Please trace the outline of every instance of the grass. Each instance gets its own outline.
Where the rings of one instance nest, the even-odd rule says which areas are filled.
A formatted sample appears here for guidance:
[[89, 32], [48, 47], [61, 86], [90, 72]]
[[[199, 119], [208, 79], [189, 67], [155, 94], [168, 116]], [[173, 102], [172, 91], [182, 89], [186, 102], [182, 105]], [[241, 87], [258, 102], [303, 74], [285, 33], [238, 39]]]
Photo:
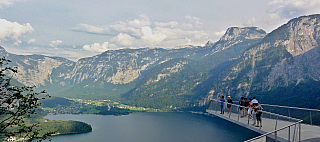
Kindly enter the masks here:
[[42, 110], [51, 111], [56, 109], [54, 108], [52, 108], [46, 107], [41, 109], [44, 109]]
[[92, 105], [99, 106], [103, 106], [104, 105], [103, 102], [93, 102]]
[[142, 111], [140, 112], [144, 111], [147, 111], [147, 109], [143, 110], [142, 108], [129, 108], [129, 110], [136, 111]]

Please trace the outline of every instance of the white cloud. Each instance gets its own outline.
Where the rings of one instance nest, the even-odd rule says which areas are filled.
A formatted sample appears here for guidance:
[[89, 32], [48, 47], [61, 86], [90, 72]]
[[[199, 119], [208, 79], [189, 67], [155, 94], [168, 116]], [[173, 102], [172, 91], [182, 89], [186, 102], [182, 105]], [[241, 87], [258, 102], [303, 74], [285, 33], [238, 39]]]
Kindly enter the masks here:
[[220, 37], [224, 35], [226, 31], [224, 30], [219, 31], [221, 32], [214, 32], [214, 35]]
[[136, 19], [132, 21], [130, 21], [128, 22], [128, 26], [136, 28], [141, 28], [147, 26], [149, 26], [151, 24], [148, 17], [146, 15], [142, 14], [138, 16], [140, 16], [140, 19]]
[[154, 22], [154, 25], [157, 27], [165, 27], [174, 28], [178, 26], [180, 24], [176, 21], [172, 21], [167, 23], [159, 22]]
[[255, 20], [254, 16], [252, 19], [248, 19], [243, 21], [242, 24], [242, 26], [248, 27], [252, 27], [254, 24]]
[[28, 44], [35, 42], [36, 41], [33, 37], [33, 39], [30, 39], [28, 42]]
[[142, 38], [140, 38], [143, 44], [142, 46], [161, 46], [161, 42], [166, 38], [166, 35], [161, 33], [162, 32], [154, 33], [153, 33], [152, 29], [149, 27], [142, 27], [142, 30], [141, 30], [143, 34], [144, 35], [140, 37]]
[[190, 20], [194, 23], [197, 28], [200, 28], [203, 24], [203, 22], [201, 22], [200, 18], [199, 18], [192, 16], [185, 16], [185, 18]]
[[139, 28], [132, 27], [128, 25], [128, 23], [120, 21], [119, 24], [111, 25], [110, 24], [110, 29], [115, 31], [117, 32], [130, 34], [134, 36], [139, 36], [143, 35], [141, 33], [141, 29]]
[[127, 34], [120, 33], [115, 37], [110, 40], [110, 42], [116, 43], [115, 44], [120, 46], [123, 47], [131, 47], [135, 45], [133, 45], [136, 41], [137, 40], [133, 37]]
[[115, 49], [115, 45], [113, 44], [109, 44], [109, 42], [105, 42], [101, 44], [99, 43], [95, 43], [91, 45], [84, 45], [83, 48], [84, 50], [96, 52], [103, 52], [109, 50]]
[[109, 31], [108, 27], [99, 26], [95, 26], [86, 24], [81, 23], [83, 24], [78, 24], [78, 26], [77, 27], [73, 27], [72, 30], [76, 31], [85, 32], [97, 34], [104, 34], [108, 32]]
[[222, 35], [224, 34], [224, 31], [214, 32], [214, 34], [206, 32], [207, 31], [200, 30], [203, 24], [199, 18], [190, 16], [186, 16], [187, 21], [182, 23], [176, 21], [162, 22], [153, 22], [145, 15], [140, 15], [140, 18], [125, 22], [121, 21], [117, 24], [111, 25], [98, 26], [86, 25], [81, 25], [84, 30], [88, 33], [92, 33], [93, 32], [102, 34], [106, 34], [112, 32], [117, 35], [107, 40], [102, 44], [98, 43], [88, 44], [82, 47], [85, 50], [90, 51], [101, 52], [112, 49], [129, 48], [158, 47], [162, 47], [167, 48], [174, 47], [178, 45], [182, 45], [191, 44], [196, 46], [199, 45], [204, 45], [207, 41]]
[[305, 15], [320, 13], [320, 8], [319, 10], [320, 5], [320, 1], [318, 0], [273, 0], [268, 3], [269, 7], [270, 7], [267, 12], [268, 14], [268, 16], [263, 18], [262, 21], [263, 22], [266, 24], [276, 24], [280, 21], [286, 21], [293, 18], [300, 16]]
[[188, 15], [186, 16], [185, 17], [185, 18], [196, 21], [200, 21], [200, 19], [199, 18]]
[[2, 7], [5, 6], [11, 5], [15, 2], [20, 1], [21, 0], [0, 0], [0, 8], [4, 8]]
[[52, 47], [56, 47], [62, 43], [62, 41], [60, 40], [54, 40], [56, 41], [51, 41], [50, 47], [51, 46]]
[[13, 45], [15, 45], [19, 46], [22, 42], [23, 41], [19, 40], [19, 37], [26, 33], [32, 33], [34, 30], [30, 24], [29, 23], [23, 24], [22, 25], [16, 22], [11, 22], [4, 19], [0, 19], [0, 42], [4, 40], [4, 41], [8, 40], [6, 39], [7, 37], [11, 38], [14, 43]]

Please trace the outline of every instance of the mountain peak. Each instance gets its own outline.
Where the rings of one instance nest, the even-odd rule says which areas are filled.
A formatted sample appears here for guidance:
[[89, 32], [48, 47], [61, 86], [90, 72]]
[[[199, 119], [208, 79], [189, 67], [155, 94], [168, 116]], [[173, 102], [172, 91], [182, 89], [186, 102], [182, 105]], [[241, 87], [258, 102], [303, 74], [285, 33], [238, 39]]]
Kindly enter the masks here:
[[219, 41], [213, 44], [209, 42], [206, 45], [212, 44], [212, 53], [215, 53], [221, 51], [230, 47], [234, 45], [252, 40], [261, 39], [265, 37], [266, 36], [266, 32], [263, 30], [257, 27], [242, 27], [244, 28], [236, 27], [232, 27], [228, 28], [225, 34], [221, 37]]
[[220, 41], [234, 40], [240, 37], [241, 38], [249, 39], [262, 38], [266, 35], [266, 32], [263, 30], [257, 27], [242, 27], [244, 28], [236, 27], [231, 27], [229, 28], [228, 28], [225, 34], [221, 37]]
[[316, 15], [303, 16], [290, 20], [289, 22], [283, 25], [277, 29], [268, 34], [264, 40], [264, 42], [268, 44], [272, 43], [271, 45], [276, 47], [280, 45], [285, 47], [288, 52], [293, 56], [297, 56], [305, 53], [319, 46], [320, 44], [320, 14], [314, 14]]
[[209, 40], [205, 45], [205, 47], [209, 47], [214, 45], [214, 43]]
[[0, 51], [5, 51], [5, 50], [1, 45], [0, 47]]

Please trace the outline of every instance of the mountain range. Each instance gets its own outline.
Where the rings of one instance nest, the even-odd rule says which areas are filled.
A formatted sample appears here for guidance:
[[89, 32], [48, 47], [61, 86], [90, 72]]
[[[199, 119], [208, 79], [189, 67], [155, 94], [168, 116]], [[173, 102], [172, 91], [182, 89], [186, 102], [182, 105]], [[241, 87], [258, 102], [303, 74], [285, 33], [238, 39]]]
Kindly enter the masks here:
[[[95, 100], [100, 99], [110, 99], [120, 101], [129, 105], [156, 108], [166, 108], [175, 109], [185, 107], [203, 105], [208, 99], [223, 95], [231, 95], [235, 100], [242, 96], [247, 97], [255, 96], [265, 103], [292, 105], [313, 108], [320, 108], [320, 82], [320, 65], [319, 61], [320, 51], [319, 47], [320, 39], [320, 15], [310, 15], [296, 18], [269, 33], [257, 27], [230, 27], [219, 41], [213, 43], [209, 41], [203, 46], [179, 46], [172, 49], [152, 48], [109, 50], [93, 57], [83, 58], [76, 62], [60, 57], [51, 57], [40, 55], [17, 55], [6, 52], [4, 48], [0, 47], [0, 54], [13, 62], [9, 65], [18, 67], [18, 73], [14, 75], [15, 80], [27, 86], [34, 85], [40, 90], [44, 89], [50, 94], [54, 96]], [[296, 102], [313, 100], [309, 107]]]

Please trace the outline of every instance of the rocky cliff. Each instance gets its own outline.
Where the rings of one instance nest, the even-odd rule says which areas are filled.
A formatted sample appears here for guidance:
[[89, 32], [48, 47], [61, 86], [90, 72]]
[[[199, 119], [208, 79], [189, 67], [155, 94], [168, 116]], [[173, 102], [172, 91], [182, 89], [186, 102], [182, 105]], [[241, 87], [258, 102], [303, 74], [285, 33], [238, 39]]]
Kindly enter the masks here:
[[216, 76], [224, 69], [229, 66], [231, 62], [238, 59], [243, 53], [246, 50], [255, 43], [260, 41], [266, 33], [262, 30], [258, 28], [240, 28], [234, 27], [228, 29], [224, 36], [220, 40], [215, 43], [208, 42], [202, 50], [197, 51], [195, 56], [201, 55], [201, 58], [173, 59], [156, 66], [136, 85], [134, 89], [122, 96], [127, 99], [126, 103], [133, 105], [139, 106], [159, 108], [174, 108], [185, 107], [192, 103], [197, 102], [204, 95], [202, 91], [198, 91], [199, 86], [206, 88], [210, 79], [215, 76]]
[[[314, 81], [319, 81], [320, 77], [320, 63], [318, 62], [320, 58], [320, 48], [319, 46], [320, 40], [319, 36], [320, 32], [320, 15], [312, 15], [308, 16], [304, 16], [290, 20], [288, 23], [283, 25], [266, 36], [262, 41], [246, 51], [240, 61], [235, 64], [221, 75], [218, 81], [219, 82], [217, 87], [212, 88], [212, 92], [217, 92], [216, 95], [231, 95], [239, 97], [242, 96], [250, 96], [260, 94], [267, 94], [280, 88], [292, 87], [291, 89], [303, 82], [309, 81], [310, 79]], [[297, 92], [293, 92], [292, 96], [298, 95]]]

